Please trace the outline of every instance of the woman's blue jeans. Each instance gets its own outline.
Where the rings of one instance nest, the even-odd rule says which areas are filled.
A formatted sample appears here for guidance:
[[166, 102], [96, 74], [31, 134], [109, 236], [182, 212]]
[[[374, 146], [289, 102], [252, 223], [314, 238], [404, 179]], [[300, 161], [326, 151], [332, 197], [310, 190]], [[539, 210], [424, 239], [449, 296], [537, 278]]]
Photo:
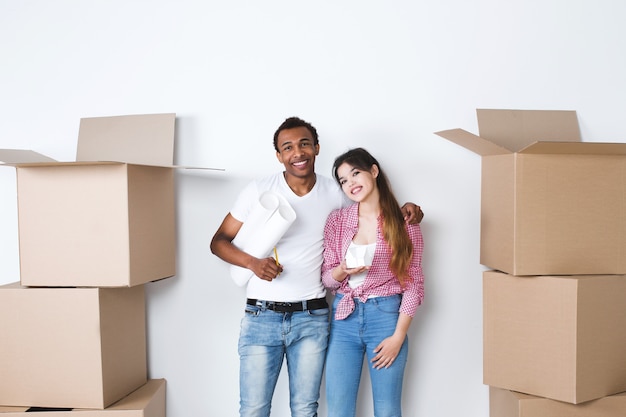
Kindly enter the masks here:
[[240, 417], [270, 417], [271, 401], [284, 358], [286, 358], [288, 371], [291, 415], [295, 417], [316, 417], [329, 331], [329, 308], [297, 312], [284, 313], [271, 311], [261, 307], [248, 305], [241, 326], [239, 345], [240, 367]]
[[[355, 299], [356, 308], [345, 320], [332, 320], [326, 364], [326, 395], [328, 403], [328, 417], [354, 417], [356, 413], [357, 397], [364, 357], [366, 357], [373, 393], [374, 411], [375, 417], [401, 417], [401, 400], [403, 379], [408, 353], [408, 339], [405, 339], [398, 356], [389, 368], [374, 369], [370, 361], [375, 355], [374, 350], [380, 342], [394, 333], [399, 315], [401, 295], [371, 298], [364, 303]], [[339, 293], [334, 299], [333, 310], [342, 297]]]

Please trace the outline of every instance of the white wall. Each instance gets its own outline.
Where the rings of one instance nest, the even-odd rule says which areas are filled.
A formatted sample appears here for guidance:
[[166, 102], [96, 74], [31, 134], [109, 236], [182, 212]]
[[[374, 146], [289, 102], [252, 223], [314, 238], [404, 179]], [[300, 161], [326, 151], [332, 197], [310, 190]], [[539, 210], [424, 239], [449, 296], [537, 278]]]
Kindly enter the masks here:
[[[480, 157], [434, 136], [433, 131], [461, 127], [476, 132], [475, 108], [577, 109], [584, 141], [625, 141], [626, 129], [623, 119], [626, 104], [626, 3], [621, 0], [525, 0], [335, 1], [75, 0], [0, 0], [0, 148], [31, 148], [59, 160], [73, 160], [80, 117], [167, 112], [177, 112], [177, 164], [225, 168], [223, 173], [179, 172], [178, 177], [178, 276], [148, 285], [149, 377], [168, 379], [168, 417], [238, 415], [238, 330], [245, 294], [229, 280], [226, 265], [209, 253], [208, 242], [243, 184], [253, 177], [280, 170], [271, 145], [273, 131], [283, 119], [294, 114], [311, 121], [319, 129], [321, 144], [318, 173], [329, 174], [332, 157], [352, 146], [364, 146], [375, 154], [392, 179], [399, 200], [418, 202], [424, 210], [426, 298], [410, 331], [411, 351], [404, 396], [405, 416], [488, 416], [487, 387], [482, 384], [482, 314], [479, 233]], [[19, 281], [14, 176], [9, 167], [0, 170], [0, 282]], [[274, 400], [273, 417], [289, 416], [286, 378], [281, 377]], [[372, 415], [368, 381], [363, 381], [360, 416]], [[326, 411], [322, 394], [320, 416]]]

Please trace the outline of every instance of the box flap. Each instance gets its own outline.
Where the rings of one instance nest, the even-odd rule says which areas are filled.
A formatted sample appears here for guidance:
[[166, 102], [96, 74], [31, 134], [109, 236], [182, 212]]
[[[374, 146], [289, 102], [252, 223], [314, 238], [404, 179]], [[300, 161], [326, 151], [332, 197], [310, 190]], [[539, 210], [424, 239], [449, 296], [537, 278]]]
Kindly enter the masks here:
[[609, 143], [587, 142], [536, 142], [519, 151], [519, 153], [528, 154], [574, 154], [597, 155], [626, 155], [626, 143]]
[[510, 150], [516, 152], [535, 142], [541, 141], [562, 142], [581, 142], [581, 137], [577, 117], [575, 111], [552, 110], [512, 110], [490, 109], [477, 109], [477, 114], [479, 130], [479, 136], [485, 139]]
[[50, 165], [122, 163], [184, 169], [223, 171], [225, 169], [174, 165], [175, 113], [153, 114], [84, 118], [80, 122], [77, 150], [77, 157], [75, 162], [58, 162], [53, 159], [30, 150], [0, 149], [0, 164], [15, 166], [45, 166]]
[[37, 167], [63, 166], [84, 166], [91, 165], [89, 166], [98, 165], [126, 165], [126, 163], [119, 162], [105, 161], [96, 161], [74, 162], [45, 161], [39, 162], [22, 162], [18, 163], [6, 164], [7, 165], [15, 166], [16, 168]]
[[441, 131], [434, 133], [440, 136], [482, 156], [493, 155], [510, 154], [511, 151], [473, 134], [462, 129], [453, 129], [449, 130]]
[[31, 407], [17, 406], [0, 406], [0, 414], [9, 413], [25, 413]]
[[76, 161], [113, 161], [144, 165], [173, 166], [175, 127], [175, 113], [156, 114], [82, 118], [80, 122]]
[[55, 160], [46, 156], [31, 150], [7, 149], [0, 149], [0, 162], [1, 162], [7, 165], [13, 165], [21, 163], [28, 163], [51, 162], [55, 162]]

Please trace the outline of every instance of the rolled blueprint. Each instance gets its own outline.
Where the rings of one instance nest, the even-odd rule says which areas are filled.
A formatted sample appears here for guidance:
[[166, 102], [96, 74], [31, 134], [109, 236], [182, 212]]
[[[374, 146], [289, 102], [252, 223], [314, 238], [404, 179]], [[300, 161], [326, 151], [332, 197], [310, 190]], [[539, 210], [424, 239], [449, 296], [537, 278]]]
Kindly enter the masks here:
[[[275, 192], [267, 191], [260, 195], [259, 200], [255, 205], [232, 242], [237, 247], [255, 257], [262, 258], [269, 255], [277, 243], [296, 219], [296, 213], [284, 197]], [[254, 274], [251, 270], [237, 266], [231, 264], [230, 271], [231, 277], [238, 286], [244, 286]]]

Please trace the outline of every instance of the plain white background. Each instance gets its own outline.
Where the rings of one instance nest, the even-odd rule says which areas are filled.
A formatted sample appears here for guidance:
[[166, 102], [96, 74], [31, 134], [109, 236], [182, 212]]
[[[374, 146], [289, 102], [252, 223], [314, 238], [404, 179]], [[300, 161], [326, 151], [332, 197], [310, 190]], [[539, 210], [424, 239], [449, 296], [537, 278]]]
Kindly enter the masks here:
[[[426, 298], [410, 330], [410, 360], [405, 378], [404, 415], [488, 417], [488, 388], [482, 384], [482, 320], [481, 275], [485, 267], [479, 264], [480, 195], [480, 157], [432, 134], [438, 130], [460, 127], [477, 133], [475, 108], [558, 109], [577, 110], [583, 141], [626, 141], [625, 111], [626, 107], [626, 3], [620, 0], [525, 0], [329, 1], [77, 0], [0, 0], [0, 148], [32, 149], [61, 161], [74, 161], [80, 117], [171, 112], [177, 113], [176, 164], [223, 168], [223, 172], [181, 171], [177, 172], [178, 276], [147, 285], [149, 375], [167, 379], [167, 414], [171, 417], [235, 417], [238, 409], [238, 371], [237, 338], [246, 294], [229, 279], [227, 266], [209, 253], [209, 240], [241, 188], [251, 178], [281, 170], [272, 147], [272, 132], [287, 116], [298, 115], [317, 126], [322, 144], [317, 173], [328, 175], [333, 157], [352, 146], [364, 146], [376, 155], [391, 178], [399, 200], [419, 203], [424, 208]], [[0, 168], [0, 282], [19, 281], [18, 240], [14, 168]], [[272, 416], [289, 417], [287, 379], [281, 376], [275, 395]], [[368, 380], [363, 378], [359, 416], [372, 415]], [[327, 414], [323, 392], [319, 416]]]

